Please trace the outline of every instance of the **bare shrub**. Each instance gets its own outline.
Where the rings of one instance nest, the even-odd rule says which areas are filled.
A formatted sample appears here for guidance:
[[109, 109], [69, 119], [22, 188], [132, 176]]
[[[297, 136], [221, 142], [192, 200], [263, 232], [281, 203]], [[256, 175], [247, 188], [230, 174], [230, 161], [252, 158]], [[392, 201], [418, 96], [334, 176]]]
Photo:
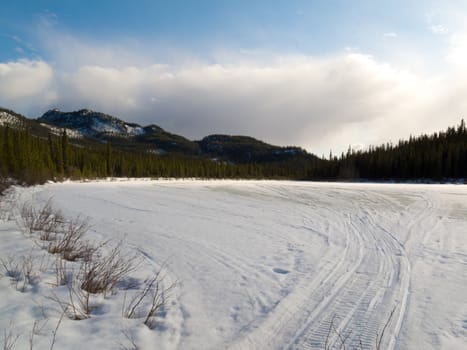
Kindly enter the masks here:
[[55, 265], [55, 269], [56, 285], [57, 286], [65, 285], [71, 282], [71, 274], [67, 269], [67, 265], [65, 260], [58, 256], [56, 259]]
[[155, 328], [155, 317], [165, 306], [171, 290], [176, 286], [176, 283], [172, 283], [169, 287], [163, 288], [163, 278], [160, 270], [156, 275], [151, 278], [146, 279], [143, 284], [143, 288], [137, 293], [133, 297], [126, 306], [126, 297], [125, 295], [122, 311], [123, 316], [127, 318], [138, 318], [141, 314], [144, 318], [143, 323], [151, 329]]
[[7, 197], [6, 194], [7, 194], [7, 190], [13, 183], [10, 181], [1, 177], [0, 178], [0, 206], [1, 204], [0, 213], [0, 220], [9, 220], [12, 211], [11, 208], [13, 207], [13, 203], [12, 199]]
[[10, 256], [6, 259], [4, 259], [0, 258], [0, 262], [4, 269], [6, 274], [6, 276], [10, 277], [11, 281], [11, 284], [15, 287], [13, 288], [18, 289], [18, 285], [19, 283], [23, 278], [22, 273], [22, 269], [21, 264], [19, 260], [11, 256]]
[[37, 322], [36, 320], [33, 324], [33, 327], [29, 335], [29, 349], [32, 350], [33, 350], [34, 342], [34, 338], [37, 333], [38, 335], [37, 326]]
[[25, 202], [20, 209], [20, 215], [22, 222], [23, 226], [29, 231], [27, 232], [32, 232], [32, 229], [34, 225], [34, 222], [35, 212], [31, 204], [32, 203], [29, 203]]
[[14, 280], [18, 280], [18, 282], [21, 278], [21, 270], [19, 261], [16, 260], [12, 255], [5, 259], [1, 258], [0, 259], [0, 263], [3, 267], [5, 271], [6, 275]]
[[324, 350], [330, 350], [329, 344], [332, 332], [334, 328], [334, 322], [336, 315], [333, 315], [332, 319], [331, 320], [327, 335], [325, 341]]
[[376, 338], [376, 349], [379, 350], [381, 349], [381, 344], [386, 330], [391, 321], [391, 320], [396, 309], [397, 305], [392, 309], [392, 310], [381, 332], [381, 334], [377, 333]]
[[166, 307], [167, 298], [169, 297], [169, 292], [175, 287], [175, 283], [166, 288], [161, 288], [161, 284], [160, 281], [155, 283], [155, 284], [149, 295], [150, 297], [150, 306], [148, 309], [144, 322], [143, 322], [148, 328], [153, 329], [156, 325], [155, 316]]
[[144, 300], [145, 300], [157, 282], [158, 277], [159, 278], [160, 270], [154, 277], [150, 279], [146, 279], [143, 284], [143, 288], [136, 293], [133, 297], [126, 306], [126, 293], [125, 296], [122, 311], [123, 317], [128, 318], [137, 318], [141, 314], [140, 309]]
[[[3, 350], [10, 350], [14, 348], [18, 339], [20, 338], [20, 334], [13, 334], [13, 328], [11, 320], [10, 325], [8, 329], [4, 329], [3, 334]], [[41, 334], [48, 322], [48, 318], [44, 320], [35, 320], [33, 324], [31, 332], [29, 334], [29, 350], [33, 350], [34, 346], [35, 336]], [[63, 318], [64, 313], [62, 313], [55, 328], [52, 331], [52, 338], [51, 343], [50, 350], [53, 350], [55, 343], [57, 332]]]
[[25, 292], [27, 287], [27, 285], [31, 285], [35, 284], [38, 277], [34, 272], [35, 260], [32, 256], [31, 253], [30, 255], [24, 256], [22, 258], [22, 268], [23, 284], [20, 290], [21, 292]]
[[61, 213], [53, 208], [51, 199], [49, 199], [42, 208], [36, 210], [31, 203], [24, 203], [20, 210], [20, 214], [23, 225], [28, 231], [30, 233], [37, 231], [41, 232], [40, 238], [43, 240], [49, 240], [53, 239], [53, 235], [57, 230], [63, 221], [63, 217]]
[[96, 249], [88, 242], [83, 240], [84, 235], [86, 234], [89, 228], [88, 219], [84, 219], [79, 216], [74, 219], [62, 224], [61, 231], [60, 233], [55, 235], [55, 240], [49, 243], [48, 252], [52, 254], [60, 254], [65, 260], [74, 261], [80, 258], [86, 260], [90, 260]]
[[130, 333], [128, 329], [122, 328], [121, 331], [129, 345], [127, 345], [121, 342], [118, 343], [120, 349], [125, 350], [137, 350], [139, 349], [134, 338], [133, 334]]
[[44, 319], [46, 320], [35, 320], [33, 324], [31, 332], [29, 334], [29, 349], [32, 350], [33, 350], [34, 346], [34, 340], [36, 335], [40, 335], [43, 330], [47, 324], [48, 323], [48, 319]]
[[53, 350], [56, 340], [56, 337], [63, 318], [65, 314], [64, 312], [63, 312], [60, 317], [57, 323], [55, 328], [52, 332], [52, 338], [51, 343], [50, 350]]
[[78, 279], [74, 279], [69, 283], [67, 285], [67, 298], [60, 298], [56, 293], [52, 292], [52, 296], [48, 298], [57, 303], [60, 307], [64, 315], [66, 315], [69, 319], [74, 320], [81, 320], [86, 319], [90, 317], [91, 310], [90, 303], [90, 296], [88, 292], [81, 290]]
[[50, 209], [51, 213], [47, 218], [48, 208], [43, 208], [39, 213], [39, 219], [34, 228], [35, 230], [40, 232], [39, 239], [45, 241], [51, 241], [55, 239], [57, 231], [59, 231], [64, 222], [63, 214], [59, 210]]
[[[335, 325], [336, 314], [334, 315], [331, 320], [327, 335], [325, 341], [324, 350], [329, 350], [336, 347], [331, 343], [337, 343], [338, 340], [340, 343], [337, 348], [341, 350], [346, 350], [346, 343], [353, 331], [349, 331], [347, 334], [343, 334]], [[377, 332], [375, 340], [375, 350], [381, 350], [383, 337], [384, 339], [385, 332], [390, 323], [396, 309], [397, 305], [392, 309], [381, 331], [381, 333]], [[359, 341], [359, 349], [363, 349], [363, 345], [361, 339]]]
[[50, 255], [48, 254], [43, 254], [38, 265], [38, 271], [41, 271], [39, 272], [44, 273], [49, 269], [50, 265]]
[[3, 221], [9, 221], [14, 218], [13, 209], [16, 206], [10, 198], [5, 198], [0, 195], [0, 220]]
[[5, 192], [12, 184], [11, 180], [6, 179], [2, 177], [0, 177], [0, 197], [4, 195]]
[[[337, 327], [336, 329], [335, 323], [336, 315], [333, 315], [330, 324], [327, 335], [325, 340], [325, 344], [324, 348], [325, 350], [329, 350], [332, 348], [331, 344], [331, 340], [337, 341], [337, 339], [340, 343], [338, 349], [342, 350], [346, 350], [346, 343], [352, 333], [352, 331], [347, 332], [347, 334], [343, 334]], [[335, 336], [333, 338], [333, 331]]]
[[41, 231], [39, 235], [39, 239], [43, 241], [51, 241], [55, 239], [56, 235], [56, 231], [50, 230], [46, 229], [48, 230]]
[[121, 243], [115, 247], [106, 255], [101, 257], [83, 261], [80, 271], [81, 288], [86, 291], [93, 294], [100, 293], [105, 293], [112, 291], [116, 285], [122, 281], [127, 275], [129, 273], [134, 270], [135, 266], [133, 262], [134, 258], [130, 258], [123, 255], [121, 251]]
[[20, 336], [19, 334], [15, 334], [14, 335], [12, 322], [10, 320], [10, 325], [8, 329], [4, 329], [3, 332], [3, 350], [9, 350], [13, 349], [16, 343]]
[[[31, 254], [23, 256], [19, 258], [15, 258], [11, 256], [6, 259], [0, 259], [0, 263], [3, 267], [7, 276], [11, 278], [11, 281], [14, 287], [21, 292], [25, 292], [27, 288], [27, 285], [31, 285], [35, 284], [38, 277], [34, 270], [36, 264], [35, 260]], [[22, 282], [21, 286], [20, 284], [21, 280]]]

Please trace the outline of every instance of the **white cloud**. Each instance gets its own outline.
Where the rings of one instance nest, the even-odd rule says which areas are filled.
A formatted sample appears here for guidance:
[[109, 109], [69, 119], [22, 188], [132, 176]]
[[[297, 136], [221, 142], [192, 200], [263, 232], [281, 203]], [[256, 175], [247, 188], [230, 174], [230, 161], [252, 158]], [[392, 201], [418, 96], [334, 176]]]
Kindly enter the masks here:
[[16, 106], [20, 106], [23, 104], [27, 106], [41, 106], [46, 105], [52, 102], [54, 98], [54, 93], [52, 89], [53, 73], [52, 66], [43, 61], [18, 60], [20, 61], [0, 63], [0, 103], [7, 107], [11, 105]]
[[[467, 82], [464, 78], [467, 65], [467, 37], [459, 27], [463, 20], [449, 21], [444, 17], [428, 16], [426, 26], [435, 34], [449, 34], [443, 37], [449, 41], [448, 51], [440, 51], [440, 55], [447, 58], [445, 66], [436, 73], [418, 69], [428, 58], [421, 53], [407, 56], [410, 46], [401, 51], [403, 64], [412, 71], [405, 71], [366, 54], [363, 48], [349, 48], [340, 53], [314, 57], [299, 55], [276, 55], [260, 51], [244, 50], [235, 53], [221, 50], [203, 60], [195, 55], [155, 43], [148, 44], [128, 39], [112, 42], [81, 39], [57, 28], [57, 18], [53, 13], [45, 12], [36, 31], [41, 39], [36, 45], [51, 58], [49, 62], [20, 60], [15, 62], [0, 63], [0, 104], [31, 116], [37, 116], [48, 108], [58, 107], [64, 110], [91, 108], [131, 121], [143, 124], [156, 123], [170, 131], [192, 138], [199, 138], [212, 133], [246, 134], [274, 143], [285, 145], [299, 145], [319, 154], [328, 154], [330, 147], [336, 153], [347, 149], [348, 145], [364, 145], [386, 142], [422, 132], [431, 132], [457, 123], [467, 109]], [[388, 40], [398, 38], [398, 32], [385, 32], [381, 37]], [[20, 47], [28, 47], [19, 37], [13, 37]], [[450, 31], [444, 26], [437, 23], [449, 23]]]
[[456, 33], [451, 36], [449, 42], [449, 47], [447, 57], [447, 61], [451, 64], [455, 65], [458, 67], [467, 68], [467, 33]]
[[397, 38], [398, 37], [397, 33], [393, 32], [387, 32], [383, 34], [383, 37], [389, 39]]
[[349, 144], [365, 145], [384, 142], [413, 134], [438, 130], [458, 122], [467, 108], [464, 97], [467, 92], [467, 83], [458, 72], [467, 55], [467, 40], [462, 36], [452, 36], [449, 69], [435, 77], [416, 75], [352, 50], [329, 56], [314, 57], [298, 55], [275, 56], [252, 52], [231, 54], [223, 52], [209, 63], [185, 55], [174, 64], [161, 64], [156, 55], [140, 55], [133, 47], [125, 49], [125, 45], [92, 45], [68, 36], [62, 37], [60, 43], [49, 44], [57, 50], [52, 65], [41, 60], [33, 61], [22, 60], [0, 64], [0, 104], [35, 118], [48, 108], [58, 107], [64, 110], [91, 108], [131, 121], [143, 124], [156, 123], [170, 131], [195, 139], [213, 133], [246, 134], [274, 143], [285, 145], [299, 145], [319, 154], [328, 154], [330, 147], [336, 153], [346, 149]]
[[431, 31], [435, 34], [447, 34], [449, 33], [449, 29], [442, 25], [438, 24], [439, 25], [432, 25], [430, 28]]
[[[199, 64], [177, 67], [162, 65], [116, 68], [97, 66], [85, 66], [72, 73], [56, 75], [53, 91], [58, 91], [56, 99], [50, 100], [50, 86], [53, 74], [51, 67], [43, 62], [18, 62], [0, 66], [0, 75], [10, 74], [9, 83], [0, 82], [0, 91], [8, 93], [2, 97], [5, 105], [22, 110], [29, 105], [31, 110], [37, 107], [37, 101], [49, 100], [51, 107], [56, 105], [65, 109], [71, 109], [87, 107], [103, 111], [133, 121], [145, 124], [158, 123], [170, 130], [196, 139], [211, 133], [249, 134], [278, 144], [298, 144], [312, 149], [326, 147], [336, 144], [333, 148], [345, 147], [347, 142], [357, 143], [363, 141], [334, 137], [350, 126], [361, 125], [382, 118], [400, 118], [394, 112], [395, 106], [408, 102], [414, 78], [405, 72], [398, 71], [388, 65], [377, 63], [372, 57], [353, 53], [324, 58], [314, 58], [303, 56], [293, 56], [277, 58], [268, 64], [254, 64], [249, 61], [224, 64]], [[365, 135], [363, 142], [371, 141], [371, 135]], [[2, 73], [2, 69], [17, 72], [13, 73]]]

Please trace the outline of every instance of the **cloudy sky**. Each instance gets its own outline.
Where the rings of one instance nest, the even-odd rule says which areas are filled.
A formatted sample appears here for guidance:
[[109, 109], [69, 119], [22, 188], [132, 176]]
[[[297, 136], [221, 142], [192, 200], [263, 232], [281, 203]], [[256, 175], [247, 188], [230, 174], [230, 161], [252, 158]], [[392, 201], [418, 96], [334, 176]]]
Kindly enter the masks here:
[[442, 129], [458, 123], [467, 113], [467, 1], [364, 0], [269, 1], [139, 0], [128, 1], [118, 0], [16, 0], [2, 2], [0, 13], [0, 105], [31, 117], [37, 117], [50, 108], [65, 110], [90, 108], [141, 124], [155, 123], [168, 130], [196, 139], [212, 133], [247, 134], [279, 145], [299, 145], [318, 155], [341, 152], [350, 145], [357, 148]]

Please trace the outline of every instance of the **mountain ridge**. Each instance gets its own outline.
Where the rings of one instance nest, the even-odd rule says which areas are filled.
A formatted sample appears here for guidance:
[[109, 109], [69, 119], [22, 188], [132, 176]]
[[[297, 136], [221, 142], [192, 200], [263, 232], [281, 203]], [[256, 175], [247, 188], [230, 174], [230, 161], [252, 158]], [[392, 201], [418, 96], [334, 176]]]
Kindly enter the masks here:
[[[82, 116], [81, 122], [76, 122], [74, 117], [62, 117], [69, 112], [51, 111], [57, 116], [36, 120], [28, 119], [10, 110], [0, 109], [0, 178], [12, 178], [29, 184], [40, 183], [49, 179], [106, 177], [111, 176], [150, 177], [249, 178], [287, 179], [302, 180], [338, 180], [353, 181], [357, 180], [424, 181], [466, 181], [467, 177], [467, 129], [464, 119], [460, 124], [429, 135], [424, 134], [405, 140], [399, 140], [398, 144], [387, 143], [371, 147], [367, 151], [349, 149], [347, 153], [327, 159], [319, 158], [298, 147], [281, 147], [268, 144], [248, 136], [210, 135], [198, 141], [191, 141], [179, 135], [169, 133], [156, 125], [142, 127], [136, 124], [127, 124], [110, 116], [97, 115], [93, 120], [89, 115], [95, 112], [87, 110], [74, 111]], [[90, 136], [82, 136], [83, 129], [90, 131]], [[78, 133], [79, 137], [69, 137], [70, 132]]]
[[12, 122], [7, 121], [16, 118], [31, 129], [35, 129], [38, 136], [44, 137], [47, 132], [58, 135], [65, 130], [67, 134], [74, 143], [111, 143], [114, 148], [129, 151], [146, 152], [163, 155], [168, 154], [175, 154], [193, 157], [209, 158], [234, 163], [259, 163], [278, 162], [296, 159], [319, 159], [314, 155], [299, 147], [291, 146], [286, 147], [273, 145], [249, 136], [238, 135], [216, 134], [206, 136], [200, 140], [191, 140], [180, 135], [168, 132], [156, 124], [143, 126], [137, 123], [128, 122], [108, 114], [88, 109], [82, 109], [69, 112], [61, 111], [57, 108], [48, 110], [40, 117], [36, 119], [29, 119], [8, 109], [0, 108], [0, 113], [9, 114], [10, 117], [3, 116], [0, 121], [14, 127]]

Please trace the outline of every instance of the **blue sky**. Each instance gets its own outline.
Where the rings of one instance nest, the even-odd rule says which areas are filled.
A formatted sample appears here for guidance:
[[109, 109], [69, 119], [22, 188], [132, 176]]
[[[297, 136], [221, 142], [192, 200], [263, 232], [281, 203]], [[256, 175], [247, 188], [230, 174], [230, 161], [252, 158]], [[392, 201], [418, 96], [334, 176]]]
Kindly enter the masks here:
[[[131, 40], [150, 45], [176, 47], [203, 56], [208, 55], [219, 48], [233, 50], [260, 50], [268, 52], [295, 52], [312, 55], [332, 53], [347, 48], [363, 49], [382, 57], [389, 55], [394, 43], [384, 39], [384, 34], [394, 33], [420, 50], [431, 50], [443, 44], [438, 40], [434, 40], [430, 27], [439, 23], [431, 21], [428, 17], [437, 13], [440, 21], [444, 15], [436, 6], [428, 1], [273, 1], [149, 1], [113, 1], [109, 0], [93, 1], [11, 1], [3, 4], [0, 19], [2, 30], [0, 59], [7, 60], [25, 57], [51, 59], [53, 55], [44, 48], [38, 33], [43, 31], [45, 20], [57, 30], [64, 31], [82, 39], [97, 42]], [[24, 52], [17, 52], [17, 48], [22, 48]], [[32, 53], [27, 44], [35, 49]], [[20, 38], [24, 43], [19, 42], [14, 38]]]
[[465, 112], [461, 94], [467, 87], [462, 75], [465, 71], [464, 59], [467, 55], [467, 5], [460, 1], [145, 1], [26, 1], [18, 0], [1, 3], [0, 20], [0, 104], [35, 118], [52, 106], [64, 109], [93, 108], [139, 123], [155, 123], [195, 139], [211, 133], [249, 134], [273, 143], [299, 145], [319, 154], [346, 149], [348, 144], [359, 147], [435, 130], [458, 122]]

